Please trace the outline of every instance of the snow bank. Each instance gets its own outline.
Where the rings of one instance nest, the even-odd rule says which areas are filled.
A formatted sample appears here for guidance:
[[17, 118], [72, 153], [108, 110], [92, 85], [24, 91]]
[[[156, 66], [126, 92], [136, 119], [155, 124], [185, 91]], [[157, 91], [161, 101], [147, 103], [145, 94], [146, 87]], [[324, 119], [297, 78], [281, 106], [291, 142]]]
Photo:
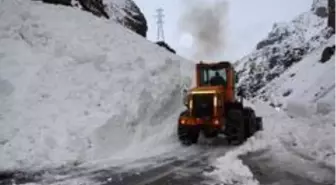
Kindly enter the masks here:
[[299, 117], [291, 118], [282, 110], [277, 110], [261, 102], [256, 102], [248, 105], [255, 109], [259, 115], [263, 117], [264, 125], [264, 130], [258, 133], [241, 146], [227, 153], [223, 156], [213, 161], [213, 165], [218, 169], [205, 175], [218, 179], [228, 184], [260, 184], [255, 180], [253, 175], [248, 166], [243, 164], [239, 157], [251, 153], [259, 153], [268, 156], [271, 160], [266, 163], [260, 160], [261, 165], [272, 166], [278, 169], [282, 169], [301, 176], [321, 183], [330, 178], [328, 169], [335, 169], [335, 134], [334, 117], [331, 117], [333, 113], [323, 116], [313, 114], [308, 117]]
[[[134, 152], [129, 157], [144, 157], [135, 149], [146, 148], [142, 152], [146, 152], [160, 142], [172, 143], [168, 137], [173, 133], [172, 123], [165, 120], [175, 114], [182, 105], [180, 95], [181, 87], [190, 85], [191, 64], [155, 45], [117, 24], [106, 20], [102, 20], [84, 12], [80, 12], [68, 7], [48, 5], [42, 3], [23, 0], [15, 1], [1, 1], [0, 12], [0, 45], [6, 47], [0, 47], [0, 170], [7, 170], [20, 168], [32, 170], [52, 166], [58, 166], [73, 163], [85, 163], [89, 161], [100, 160], [120, 154], [122, 150], [130, 150]], [[158, 139], [154, 142], [147, 142], [148, 146], [138, 145], [150, 137]], [[164, 152], [164, 149], [151, 152]]]
[[[240, 156], [244, 155], [251, 152], [255, 152], [262, 151], [268, 149], [270, 145], [269, 141], [265, 137], [263, 131], [259, 131], [253, 136], [248, 139], [244, 144], [237, 147], [232, 150], [228, 151], [225, 155], [213, 160], [212, 164], [216, 169], [211, 172], [205, 172], [204, 175], [208, 176], [226, 184], [249, 185], [259, 185], [259, 182], [255, 179], [253, 174], [249, 168], [249, 167], [244, 164], [240, 158]], [[249, 106], [256, 110], [256, 114], [259, 116], [264, 116], [252, 103], [248, 101], [244, 101], [245, 106]]]
[[[288, 111], [280, 110], [279, 111], [271, 110], [265, 105], [259, 103], [258, 107], [268, 112], [268, 116], [266, 115], [265, 129], [264, 133], [270, 137], [275, 138], [281, 142], [287, 149], [292, 150], [295, 154], [299, 154], [317, 162], [325, 165], [334, 167], [335, 153], [335, 128], [334, 111], [326, 115], [317, 114], [316, 109], [315, 112], [312, 106], [310, 109], [303, 109], [299, 105], [296, 110], [293, 106], [293, 110], [300, 112], [304, 115], [300, 116], [294, 112], [291, 116]], [[304, 110], [307, 110], [311, 112], [304, 112]]]
[[216, 170], [208, 173], [206, 171], [204, 174], [221, 182], [225, 184], [250, 185], [259, 185], [259, 183], [254, 177], [248, 166], [245, 165], [239, 158], [240, 156], [248, 153], [249, 152], [253, 152], [265, 149], [268, 144], [265, 140], [261, 139], [262, 135], [258, 132], [255, 136], [250, 139], [243, 145], [235, 149], [228, 152], [222, 157], [220, 157], [213, 162], [214, 167], [215, 166]]

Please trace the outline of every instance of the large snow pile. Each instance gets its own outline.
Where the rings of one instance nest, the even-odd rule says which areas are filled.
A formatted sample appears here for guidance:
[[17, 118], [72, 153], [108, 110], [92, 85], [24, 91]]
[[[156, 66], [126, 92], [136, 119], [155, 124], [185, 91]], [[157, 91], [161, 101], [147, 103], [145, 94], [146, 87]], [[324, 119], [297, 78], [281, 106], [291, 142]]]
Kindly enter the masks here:
[[310, 11], [301, 14], [294, 18], [291, 22], [285, 23], [276, 23], [266, 39], [258, 43], [255, 51], [236, 62], [237, 70], [241, 77], [239, 83], [240, 86], [246, 89], [248, 97], [255, 97], [260, 89], [275, 78], [276, 78], [289, 68], [294, 64], [302, 60], [304, 56], [327, 42], [328, 39], [332, 34], [330, 29], [327, 29], [327, 17], [320, 16], [315, 10], [321, 7], [326, 9], [327, 5], [327, 0], [319, 0], [314, 2]]
[[[55, 6], [32, 1], [20, 0], [0, 2], [0, 60], [0, 170], [11, 170], [19, 168], [32, 170], [50, 166], [58, 166], [70, 163], [77, 163], [113, 158], [119, 159], [117, 153], [127, 158], [124, 151], [131, 151], [131, 157], [141, 157], [141, 151], [150, 153], [164, 151], [174, 146], [169, 136], [174, 131], [172, 121], [176, 118], [170, 116], [182, 107], [180, 93], [182, 86], [190, 84], [190, 76], [192, 65], [186, 61], [117, 24], [65, 6]], [[173, 145], [165, 145], [165, 148], [156, 147], [157, 151], [151, 150], [160, 142], [169, 142]]]

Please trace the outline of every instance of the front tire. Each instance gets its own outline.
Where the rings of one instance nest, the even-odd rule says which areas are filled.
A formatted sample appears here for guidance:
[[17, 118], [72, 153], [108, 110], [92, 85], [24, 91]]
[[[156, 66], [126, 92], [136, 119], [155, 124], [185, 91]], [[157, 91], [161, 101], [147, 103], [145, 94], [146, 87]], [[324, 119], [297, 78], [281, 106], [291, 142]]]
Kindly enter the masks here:
[[228, 111], [227, 118], [227, 128], [228, 142], [231, 144], [237, 145], [241, 144], [245, 141], [246, 137], [245, 125], [244, 121], [243, 112], [239, 109], [231, 109]]
[[196, 144], [198, 140], [199, 136], [199, 132], [200, 132], [199, 128], [195, 126], [187, 126], [179, 124], [178, 127], [178, 137], [180, 141], [183, 145], [190, 146], [188, 145]]

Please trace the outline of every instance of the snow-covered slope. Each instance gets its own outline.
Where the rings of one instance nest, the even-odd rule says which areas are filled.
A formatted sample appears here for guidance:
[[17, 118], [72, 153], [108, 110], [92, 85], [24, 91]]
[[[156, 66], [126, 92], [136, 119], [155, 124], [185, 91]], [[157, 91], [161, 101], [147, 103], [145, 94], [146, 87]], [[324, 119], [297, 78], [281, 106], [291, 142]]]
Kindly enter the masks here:
[[248, 97], [253, 97], [257, 95], [259, 90], [272, 80], [280, 75], [294, 64], [302, 60], [303, 57], [326, 43], [328, 39], [332, 34], [329, 29], [326, 29], [327, 25], [327, 17], [322, 17], [316, 14], [315, 10], [320, 7], [327, 8], [327, 0], [318, 0], [313, 3], [311, 10], [301, 14], [288, 23], [276, 23], [266, 39], [258, 43], [255, 51], [236, 62], [238, 72], [241, 77], [239, 82], [240, 86], [246, 88]]
[[323, 49], [334, 44], [335, 36], [332, 36], [328, 41], [328, 43], [315, 50], [306, 56], [298, 63], [294, 65], [277, 78], [272, 81], [259, 91], [261, 92], [256, 96], [277, 106], [283, 105], [285, 108], [289, 104], [288, 106], [293, 106], [293, 103], [304, 105], [313, 105], [318, 106], [323, 111], [329, 111], [324, 113], [332, 112], [335, 107], [335, 56], [333, 56], [326, 63], [319, 63]]
[[[182, 105], [180, 94], [182, 86], [190, 84], [191, 69], [193, 65], [186, 61], [117, 24], [65, 6], [57, 6], [31, 1], [22, 0], [8, 1], [0, 1], [0, 147], [0, 170], [7, 170], [20, 168], [32, 170], [52, 166], [58, 166], [73, 163], [84, 163], [95, 160], [118, 159], [118, 152], [123, 158], [132, 157], [141, 157], [150, 153], [166, 151], [175, 146], [169, 139], [174, 130], [172, 114], [176, 115]], [[123, 151], [131, 151], [132, 156], [127, 156]], [[164, 148], [160, 148], [162, 142], [167, 142]]]

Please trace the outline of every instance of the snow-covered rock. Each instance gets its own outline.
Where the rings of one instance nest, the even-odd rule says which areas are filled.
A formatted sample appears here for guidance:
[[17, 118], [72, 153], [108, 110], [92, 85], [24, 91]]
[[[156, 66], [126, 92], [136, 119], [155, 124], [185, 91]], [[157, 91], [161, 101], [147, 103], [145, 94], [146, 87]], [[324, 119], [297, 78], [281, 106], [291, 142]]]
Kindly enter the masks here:
[[329, 60], [324, 63], [319, 62], [324, 48], [334, 45], [335, 36], [332, 36], [328, 41], [328, 42], [312, 52], [304, 56], [304, 58], [298, 63], [294, 65], [277, 78], [270, 82], [260, 90], [256, 98], [266, 101], [279, 106], [285, 107], [288, 102], [290, 103], [295, 102], [306, 105], [320, 106], [327, 103], [330, 108], [330, 112], [333, 112], [335, 107], [334, 103], [335, 101], [335, 56], [333, 55]]
[[[176, 142], [169, 145], [169, 136], [175, 132], [173, 121], [182, 107], [182, 98], [180, 94], [182, 87], [190, 84], [193, 64], [175, 55], [116, 23], [96, 17], [68, 6], [56, 6], [40, 2], [23, 0], [0, 1], [0, 138], [0, 171], [5, 170], [26, 169], [31, 170], [70, 164], [77, 164], [113, 158], [120, 160], [129, 157], [140, 157], [152, 153], [169, 150]], [[130, 151], [128, 156], [121, 151]], [[166, 145], [159, 144], [166, 141]], [[148, 138], [152, 138], [149, 143]], [[104, 165], [108, 164], [105, 160]]]
[[146, 37], [147, 31], [148, 30], [146, 18], [139, 8], [133, 0], [42, 0], [43, 2], [71, 6], [90, 12], [96, 16], [114, 20], [137, 33], [145, 37]]
[[318, 0], [314, 2], [311, 10], [301, 14], [288, 23], [275, 23], [267, 38], [258, 43], [255, 51], [235, 63], [240, 77], [239, 85], [245, 89], [246, 89], [248, 97], [253, 97], [257, 95], [259, 90], [271, 81], [280, 75], [294, 64], [302, 60], [303, 57], [317, 48], [326, 43], [332, 34], [331, 30], [327, 28], [327, 18], [319, 16], [314, 11], [319, 7], [326, 7], [327, 5], [326, 0]]

